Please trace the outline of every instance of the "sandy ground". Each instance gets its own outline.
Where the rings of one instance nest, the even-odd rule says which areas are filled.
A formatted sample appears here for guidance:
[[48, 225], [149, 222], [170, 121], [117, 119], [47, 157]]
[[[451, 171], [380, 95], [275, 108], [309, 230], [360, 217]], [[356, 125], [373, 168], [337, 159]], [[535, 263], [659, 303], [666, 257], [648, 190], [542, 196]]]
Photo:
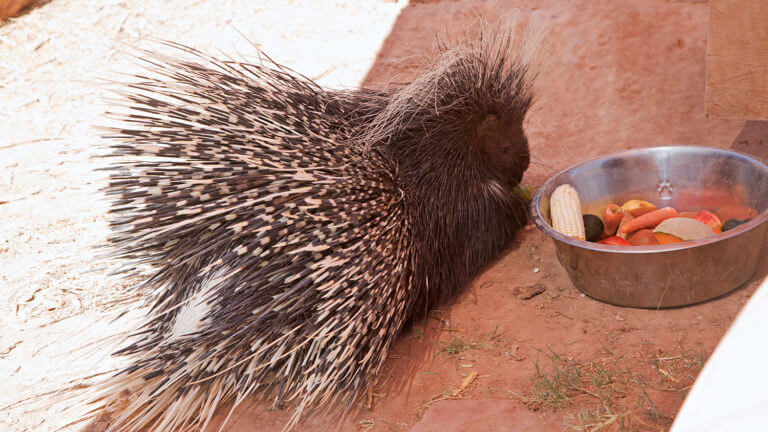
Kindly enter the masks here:
[[[251, 41], [276, 59], [329, 87], [357, 87], [376, 58], [376, 53], [404, 4], [395, 2], [281, 1], [261, 2], [235, 1], [52, 1], [0, 26], [0, 218], [0, 330], [0, 374], [3, 384], [0, 394], [0, 407], [9, 404], [25, 391], [55, 388], [63, 382], [89, 374], [91, 361], [104, 353], [69, 353], [67, 349], [116, 330], [104, 327], [103, 311], [107, 303], [121, 297], [124, 290], [138, 281], [107, 277], [114, 264], [96, 259], [96, 249], [108, 233], [104, 215], [108, 206], [97, 193], [105, 179], [93, 170], [101, 165], [95, 155], [103, 152], [105, 144], [92, 126], [106, 123], [101, 114], [107, 109], [105, 80], [126, 79], [121, 74], [139, 69], [115, 48], [123, 43], [141, 43], [136, 39], [146, 36], [177, 41], [211, 53], [255, 55]], [[38, 410], [24, 414], [0, 412], [0, 431], [51, 431], [56, 423], [54, 411]]]
[[[136, 67], [115, 50], [115, 43], [147, 35], [176, 41], [210, 52], [254, 54], [250, 40], [281, 62], [328, 86], [375, 85], [408, 78], [434, 51], [434, 37], [447, 29], [459, 34], [479, 16], [505, 20], [513, 15], [513, 5], [488, 1], [271, 1], [54, 1], [0, 26], [0, 239], [0, 377], [0, 408], [30, 389], [53, 389], [63, 381], [89, 375], [93, 358], [105, 357], [106, 352], [70, 353], [72, 347], [115, 331], [126, 323], [104, 324], [104, 309], [137, 281], [107, 277], [114, 263], [97, 259], [93, 248], [108, 234], [104, 216], [107, 206], [98, 196], [104, 180], [94, 170], [105, 144], [92, 128], [108, 105], [102, 80], [116, 79]], [[669, 426], [698, 370], [768, 269], [765, 264], [747, 285], [717, 300], [690, 307], [656, 311], [614, 307], [584, 297], [571, 285], [555, 257], [552, 244], [536, 229], [527, 229], [500, 261], [477, 279], [457, 303], [442, 308], [402, 335], [369, 401], [338, 424], [319, 417], [308, 419], [300, 429], [323, 431], [338, 425], [343, 431], [628, 430], [663, 430]], [[665, 144], [692, 144], [731, 147], [765, 157], [768, 132], [764, 123], [709, 119], [704, 116], [704, 80], [707, 8], [705, 3], [689, 1], [586, 1], [544, 0], [519, 2], [521, 21], [547, 27], [550, 37], [544, 48], [549, 61], [539, 83], [539, 99], [527, 125], [535, 163], [526, 178], [535, 186], [556, 171], [582, 159], [615, 150]], [[270, 411], [256, 400], [237, 410], [227, 431], [278, 431], [289, 416], [289, 411]], [[30, 408], [0, 412], [0, 431], [51, 431], [57, 420], [56, 411]], [[547, 396], [540, 383], [563, 376], [577, 380], [562, 400]], [[540, 294], [524, 300], [521, 290], [538, 285]], [[134, 320], [142, 314], [138, 309], [125, 320]]]

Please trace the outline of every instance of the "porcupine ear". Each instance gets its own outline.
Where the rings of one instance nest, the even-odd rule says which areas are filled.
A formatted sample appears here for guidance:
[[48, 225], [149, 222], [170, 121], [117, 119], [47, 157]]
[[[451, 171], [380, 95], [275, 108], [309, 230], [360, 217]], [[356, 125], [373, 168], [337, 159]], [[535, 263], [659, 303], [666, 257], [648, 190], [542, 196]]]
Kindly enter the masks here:
[[501, 151], [499, 143], [499, 137], [502, 133], [501, 128], [502, 128], [501, 121], [497, 115], [490, 113], [479, 119], [475, 130], [474, 137], [476, 146], [488, 159], [493, 160]]
[[502, 133], [501, 128], [501, 121], [497, 115], [491, 113], [484, 116], [484, 118], [480, 119], [475, 131], [475, 136], [477, 144], [481, 151], [490, 157], [492, 157], [500, 134]]

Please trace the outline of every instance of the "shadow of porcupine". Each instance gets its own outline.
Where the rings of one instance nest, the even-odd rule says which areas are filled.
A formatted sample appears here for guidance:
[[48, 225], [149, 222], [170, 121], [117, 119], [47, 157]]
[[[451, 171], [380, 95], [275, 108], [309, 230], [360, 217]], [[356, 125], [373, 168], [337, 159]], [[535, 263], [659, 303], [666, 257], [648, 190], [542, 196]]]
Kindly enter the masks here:
[[532, 45], [515, 38], [510, 31], [499, 31], [472, 44], [442, 47], [438, 60], [413, 82], [378, 90], [328, 90], [268, 59], [256, 64], [214, 59], [183, 45], [164, 43], [192, 59], [183, 60], [146, 52], [149, 74], [121, 89], [126, 112], [116, 116], [123, 123], [108, 134], [116, 161], [110, 168], [111, 181], [105, 193], [113, 200], [110, 243], [117, 256], [150, 268], [152, 314], [117, 354], [126, 358], [130, 366], [97, 384], [89, 393], [99, 406], [112, 406], [127, 389], [132, 395], [108, 429], [116, 431], [205, 429], [217, 406], [229, 401], [235, 406], [252, 394], [296, 407], [288, 429], [309, 409], [340, 400], [349, 404], [374, 379], [403, 325], [436, 304], [455, 297], [482, 268], [495, 260], [526, 221], [526, 202], [513, 192], [531, 161], [522, 123], [532, 101]]

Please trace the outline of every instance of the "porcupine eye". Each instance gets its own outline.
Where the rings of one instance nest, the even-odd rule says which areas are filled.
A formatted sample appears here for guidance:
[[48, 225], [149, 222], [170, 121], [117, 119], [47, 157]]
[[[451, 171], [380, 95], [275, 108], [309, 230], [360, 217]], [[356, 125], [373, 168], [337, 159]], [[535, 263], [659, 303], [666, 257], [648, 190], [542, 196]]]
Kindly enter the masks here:
[[496, 175], [513, 185], [519, 183], [530, 162], [530, 157], [527, 140], [522, 127], [522, 120], [513, 119], [508, 121], [503, 121], [494, 114], [489, 114], [477, 125], [477, 136], [478, 144], [485, 161], [492, 167]]

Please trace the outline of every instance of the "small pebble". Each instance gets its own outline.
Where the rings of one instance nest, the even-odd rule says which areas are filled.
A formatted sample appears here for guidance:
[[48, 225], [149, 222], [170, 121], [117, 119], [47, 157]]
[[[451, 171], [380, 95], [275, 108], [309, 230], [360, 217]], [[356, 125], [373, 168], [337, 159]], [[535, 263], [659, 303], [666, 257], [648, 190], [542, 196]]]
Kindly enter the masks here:
[[513, 287], [511, 291], [512, 295], [518, 298], [523, 300], [527, 300], [531, 298], [544, 292], [546, 288], [541, 284], [532, 284], [534, 285], [523, 286], [519, 286]]

